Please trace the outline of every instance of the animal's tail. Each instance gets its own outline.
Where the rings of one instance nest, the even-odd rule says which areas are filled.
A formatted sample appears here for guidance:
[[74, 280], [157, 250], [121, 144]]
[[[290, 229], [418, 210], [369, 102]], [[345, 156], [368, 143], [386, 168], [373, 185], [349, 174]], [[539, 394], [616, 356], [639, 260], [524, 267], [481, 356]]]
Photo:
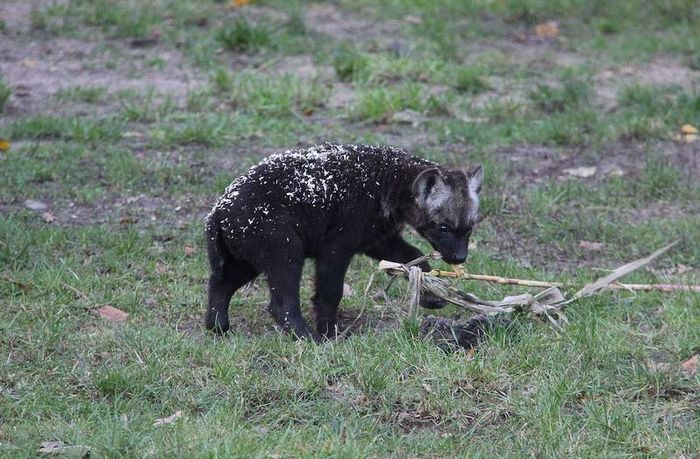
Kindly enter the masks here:
[[232, 257], [224, 242], [222, 232], [220, 221], [217, 215], [216, 210], [206, 218], [205, 232], [207, 247], [207, 252], [212, 274], [217, 280], [223, 280], [224, 274], [224, 264]]

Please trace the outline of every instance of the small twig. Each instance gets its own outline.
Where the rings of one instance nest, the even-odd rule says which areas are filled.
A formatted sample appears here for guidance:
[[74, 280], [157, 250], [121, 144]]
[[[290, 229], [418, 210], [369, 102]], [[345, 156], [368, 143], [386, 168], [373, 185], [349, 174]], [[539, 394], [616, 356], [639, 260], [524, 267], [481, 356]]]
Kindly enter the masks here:
[[[498, 276], [439, 270], [433, 270], [429, 274], [439, 277], [446, 277], [488, 282], [500, 284], [540, 287], [544, 288], [553, 287], [564, 288], [569, 287], [573, 288], [580, 287], [580, 285], [568, 283], [543, 281], [514, 278], [509, 278]], [[660, 291], [664, 292], [681, 291], [696, 292], [700, 293], [700, 285], [670, 284], [639, 284], [613, 283], [606, 287], [610, 289], [634, 291]]]
[[417, 319], [420, 299], [422, 276], [422, 270], [414, 265], [409, 267], [409, 283], [411, 294], [409, 305], [409, 317], [413, 320]]
[[375, 272], [372, 272], [366, 286], [364, 290], [364, 294], [366, 297], [372, 285], [374, 280]]
[[265, 70], [275, 65], [282, 60], [280, 59], [282, 58], [274, 58], [260, 64], [256, 67], [256, 70], [260, 71], [261, 70]]
[[519, 285], [524, 286], [541, 287], [545, 288], [550, 287], [565, 287], [566, 285], [560, 282], [553, 282], [530, 280], [525, 279], [509, 278], [498, 276], [478, 274], [473, 274], [461, 272], [438, 270], [434, 270], [429, 273], [439, 277], [447, 277], [458, 278], [502, 284]]
[[365, 310], [366, 306], [366, 302], [363, 302], [363, 306], [359, 314], [358, 315], [349, 326], [345, 328], [342, 332], [336, 335], [336, 340], [342, 339], [346, 337], [359, 320], [362, 316]]
[[82, 299], [86, 299], [87, 297], [87, 295], [83, 292], [72, 286], [64, 282], [62, 282], [62, 285], [68, 288], [74, 292]]
[[696, 285], [672, 284], [631, 284], [615, 283], [608, 286], [608, 288], [615, 289], [622, 289], [636, 291], [659, 291], [664, 292], [683, 291], [700, 293], [700, 286]]

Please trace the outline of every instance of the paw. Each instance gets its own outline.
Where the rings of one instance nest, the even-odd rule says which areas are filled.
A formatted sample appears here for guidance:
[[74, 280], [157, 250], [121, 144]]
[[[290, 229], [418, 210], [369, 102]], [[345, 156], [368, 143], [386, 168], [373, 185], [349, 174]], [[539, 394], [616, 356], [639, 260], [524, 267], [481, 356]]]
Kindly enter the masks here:
[[205, 318], [205, 328], [211, 331], [216, 334], [220, 335], [224, 335], [229, 331], [230, 327], [229, 323], [228, 318], [221, 317], [216, 314], [208, 313]]
[[429, 293], [425, 293], [421, 295], [420, 302], [420, 306], [427, 309], [440, 309], [446, 306], [447, 302], [443, 299], [433, 294]]
[[320, 338], [321, 341], [328, 341], [335, 340], [338, 334], [337, 327], [335, 323], [322, 323], [317, 325], [317, 334]]
[[230, 329], [229, 323], [228, 325], [227, 321], [226, 323], [217, 323], [210, 326], [207, 323], [206, 328], [212, 332], [217, 335], [224, 335], [228, 333]]

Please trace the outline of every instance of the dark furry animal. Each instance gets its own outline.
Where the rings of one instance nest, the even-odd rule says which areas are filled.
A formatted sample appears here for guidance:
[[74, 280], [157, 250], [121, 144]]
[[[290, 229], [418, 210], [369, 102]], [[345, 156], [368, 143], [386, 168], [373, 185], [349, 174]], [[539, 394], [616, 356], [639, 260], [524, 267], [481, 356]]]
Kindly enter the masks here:
[[[469, 237], [478, 218], [478, 196], [483, 178], [482, 167], [478, 166], [467, 173], [442, 168], [437, 164], [389, 147], [324, 144], [319, 146], [270, 156], [233, 182], [215, 204], [206, 221], [207, 250], [211, 268], [205, 326], [221, 334], [229, 329], [228, 311], [230, 299], [236, 290], [263, 272], [267, 274], [270, 293], [269, 311], [281, 327], [298, 338], [310, 337], [316, 339], [333, 336], [336, 331], [337, 309], [342, 296], [344, 275], [353, 256], [362, 253], [379, 260], [383, 259], [405, 263], [421, 256], [420, 251], [403, 240], [400, 234], [406, 224], [410, 225], [436, 249], [448, 263], [463, 263], [467, 256]], [[316, 290], [313, 300], [316, 317], [316, 334], [310, 331], [300, 312], [299, 287], [304, 259], [315, 258], [316, 270]], [[422, 306], [442, 307], [434, 301]], [[420, 266], [425, 271], [431, 270], [427, 262]]]

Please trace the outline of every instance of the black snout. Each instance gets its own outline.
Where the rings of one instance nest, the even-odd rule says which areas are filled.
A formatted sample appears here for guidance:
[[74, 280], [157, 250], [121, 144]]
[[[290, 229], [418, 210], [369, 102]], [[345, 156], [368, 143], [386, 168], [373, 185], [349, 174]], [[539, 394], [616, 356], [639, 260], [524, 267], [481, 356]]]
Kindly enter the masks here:
[[465, 261], [467, 257], [466, 253], [462, 254], [458, 254], [453, 257], [453, 261], [457, 264], [465, 262]]
[[468, 246], [466, 241], [460, 241], [453, 249], [446, 254], [443, 254], [443, 258], [447, 263], [454, 264], [458, 264], [462, 263], [466, 260], [468, 252]]
[[443, 260], [448, 263], [451, 264], [460, 264], [466, 261], [467, 255], [466, 251], [464, 252], [457, 252], [452, 254], [448, 256], [448, 255], [443, 254]]

